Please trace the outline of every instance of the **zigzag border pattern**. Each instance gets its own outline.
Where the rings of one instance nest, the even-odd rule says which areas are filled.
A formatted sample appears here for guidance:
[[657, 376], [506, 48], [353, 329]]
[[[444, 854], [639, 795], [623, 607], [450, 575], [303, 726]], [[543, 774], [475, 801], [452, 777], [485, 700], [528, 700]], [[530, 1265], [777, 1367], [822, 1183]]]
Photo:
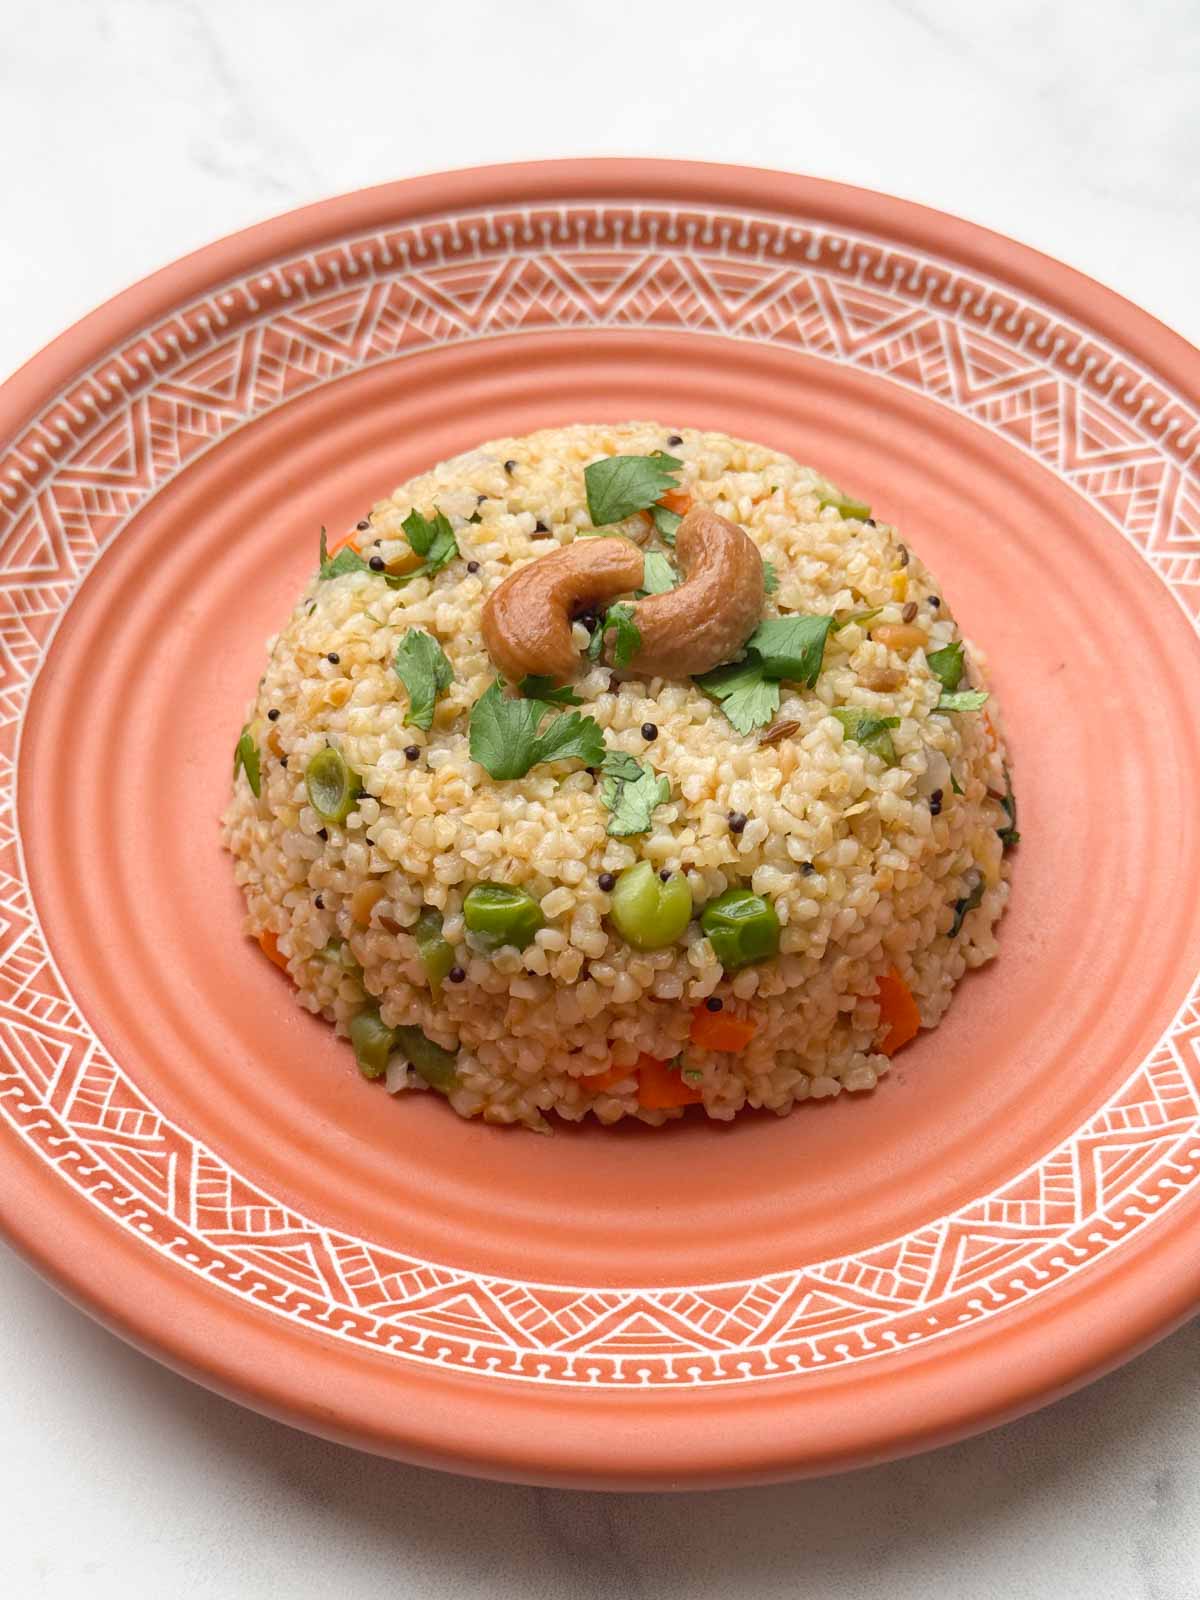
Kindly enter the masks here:
[[386, 1353], [497, 1378], [596, 1387], [710, 1385], [789, 1376], [875, 1358], [1000, 1317], [1104, 1258], [1200, 1184], [1200, 974], [1150, 1058], [1070, 1138], [1002, 1188], [902, 1237], [858, 1253], [743, 1282], [636, 1289], [550, 1285], [503, 1279], [407, 1257], [332, 1230], [281, 1205], [160, 1114], [97, 1041], [51, 961], [24, 873], [14, 801], [21, 718], [54, 627], [101, 550], [163, 485], [232, 431], [298, 394], [374, 363], [466, 339], [574, 328], [665, 329], [765, 342], [855, 367], [913, 388], [1015, 444], [1087, 499], [1148, 563], [1200, 634], [1200, 415], [1116, 349], [997, 283], [866, 237], [845, 237], [768, 216], [615, 203], [462, 213], [344, 241], [272, 264], [173, 312], [80, 377], [5, 450], [0, 476], [0, 1119], [105, 1215], [181, 1266], [272, 1313]]

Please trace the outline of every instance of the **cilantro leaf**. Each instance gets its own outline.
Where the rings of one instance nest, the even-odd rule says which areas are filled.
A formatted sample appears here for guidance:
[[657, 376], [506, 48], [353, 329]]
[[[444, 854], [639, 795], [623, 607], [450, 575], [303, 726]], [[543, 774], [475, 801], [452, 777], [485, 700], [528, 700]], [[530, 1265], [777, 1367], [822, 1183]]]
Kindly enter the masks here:
[[967, 914], [980, 905], [984, 892], [984, 881], [982, 875], [975, 872], [973, 886], [969, 893], [954, 903], [954, 919], [948, 936], [954, 938], [960, 930]]
[[746, 734], [771, 722], [780, 706], [779, 679], [787, 679], [808, 688], [814, 687], [821, 669], [826, 640], [833, 625], [832, 616], [789, 616], [763, 621], [749, 639], [745, 660], [715, 669], [694, 679], [703, 692], [718, 700], [727, 718], [739, 733]]
[[941, 683], [944, 690], [950, 692], [957, 690], [964, 668], [964, 647], [962, 641], [955, 642], [927, 655], [926, 659], [928, 666]]
[[556, 708], [545, 700], [504, 697], [503, 680], [497, 677], [472, 708], [469, 721], [469, 755], [495, 779], [504, 780], [524, 777], [533, 767], [543, 761], [577, 758], [596, 766], [602, 761], [605, 749], [602, 732], [594, 720], [575, 711], [554, 715], [542, 729], [543, 719]]
[[649, 508], [665, 493], [677, 486], [675, 475], [682, 465], [681, 461], [660, 451], [649, 456], [619, 455], [592, 463], [584, 471], [588, 511], [594, 525], [618, 522], [638, 511]]
[[668, 778], [624, 752], [609, 751], [602, 762], [601, 801], [612, 813], [607, 830], [610, 836], [623, 837], [646, 832], [650, 828], [653, 811], [671, 798], [671, 786]]
[[683, 517], [665, 507], [654, 503], [649, 509], [656, 531], [663, 542], [670, 546], [674, 546], [677, 531]]
[[771, 722], [779, 708], [780, 692], [777, 682], [765, 680], [761, 661], [752, 656], [744, 661], [715, 669], [698, 677], [694, 681], [703, 692], [719, 702], [726, 717], [739, 733], [746, 734]]
[[599, 660], [603, 650], [606, 635], [611, 631], [616, 631], [613, 651], [613, 664], [619, 670], [626, 667], [641, 645], [641, 634], [635, 623], [632, 605], [626, 602], [618, 602], [608, 608], [595, 630], [586, 651], [588, 658], [593, 661]]
[[900, 725], [899, 717], [881, 717], [861, 707], [831, 707], [831, 713], [842, 725], [846, 737], [859, 743], [882, 760], [888, 767], [898, 765], [898, 757], [889, 730]]
[[775, 566], [771, 561], [763, 559], [764, 577], [764, 587], [766, 595], [771, 595], [778, 591], [779, 581]]
[[556, 686], [555, 681], [551, 676], [527, 675], [518, 686], [518, 692], [523, 698], [540, 700], [549, 703], [577, 706], [584, 703], [569, 686]]
[[1006, 792], [1000, 801], [1009, 819], [1007, 827], [996, 830], [1006, 850], [1016, 845], [1021, 837], [1017, 827], [1017, 804], [1008, 768], [1006, 764], [1003, 769], [1006, 782]]
[[538, 762], [578, 758], [591, 767], [602, 761], [605, 746], [602, 732], [595, 720], [576, 711], [554, 715], [538, 736], [534, 764]]
[[434, 518], [427, 519], [415, 509], [402, 523], [404, 533], [415, 553], [425, 558], [424, 565], [415, 572], [406, 576], [407, 580], [420, 575], [432, 577], [460, 554], [452, 527], [445, 515], [435, 509]]
[[326, 528], [322, 526], [320, 530], [318, 579], [325, 580], [336, 578], [351, 572], [370, 570], [367, 563], [350, 543], [344, 544], [331, 559], [328, 553]]
[[605, 754], [601, 767], [603, 775], [607, 778], [624, 782], [635, 781], [642, 775], [643, 767], [636, 757], [625, 752], [610, 750]]
[[955, 775], [952, 771], [951, 776], [951, 788], [953, 793], [957, 795], [963, 795], [965, 791]]
[[259, 753], [248, 724], [243, 727], [236, 745], [233, 766], [233, 778], [235, 782], [240, 771], [244, 771], [253, 795], [258, 799], [261, 794], [261, 766]]
[[425, 730], [431, 728], [437, 695], [453, 683], [453, 671], [438, 641], [422, 629], [411, 629], [403, 636], [393, 662], [394, 671], [408, 692], [410, 705], [407, 721]]
[[820, 673], [825, 644], [834, 619], [830, 616], [787, 616], [761, 622], [751, 637], [747, 647], [761, 658], [764, 676], [769, 679], [787, 679], [808, 688], [814, 687]]
[[326, 529], [321, 527], [319, 578], [324, 581], [359, 571], [383, 577], [390, 588], [399, 589], [421, 576], [432, 577], [460, 554], [452, 527], [443, 514], [437, 512], [431, 521], [414, 511], [402, 524], [409, 542], [415, 553], [424, 557], [421, 565], [410, 572], [402, 575], [375, 572], [352, 544], [344, 544], [331, 559], [328, 555]]
[[643, 587], [638, 593], [643, 596], [668, 592], [676, 587], [679, 581], [678, 576], [667, 557], [660, 552], [648, 550], [644, 557]]
[[967, 690], [954, 693], [943, 693], [934, 708], [934, 712], [972, 712], [980, 710], [989, 698], [988, 691]]

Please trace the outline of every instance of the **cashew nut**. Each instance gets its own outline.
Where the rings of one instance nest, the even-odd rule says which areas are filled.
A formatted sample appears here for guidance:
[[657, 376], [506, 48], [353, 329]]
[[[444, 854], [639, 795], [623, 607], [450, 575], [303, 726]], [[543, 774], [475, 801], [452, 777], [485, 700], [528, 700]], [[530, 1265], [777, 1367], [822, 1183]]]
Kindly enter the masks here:
[[629, 669], [640, 676], [657, 675], [680, 678], [697, 675], [730, 660], [736, 655], [761, 619], [765, 595], [764, 566], [755, 544], [741, 528], [704, 506], [696, 505], [684, 516], [676, 532], [675, 554], [686, 579], [676, 589], [644, 598], [634, 605], [634, 619], [642, 640]]
[[529, 675], [546, 676], [559, 681], [570, 679], [579, 667], [579, 653], [571, 637], [571, 611], [587, 603], [603, 601], [638, 588], [642, 584], [644, 563], [641, 551], [626, 538], [590, 536], [534, 560], [510, 575], [491, 593], [483, 609], [482, 626], [486, 647], [498, 669], [514, 683]]

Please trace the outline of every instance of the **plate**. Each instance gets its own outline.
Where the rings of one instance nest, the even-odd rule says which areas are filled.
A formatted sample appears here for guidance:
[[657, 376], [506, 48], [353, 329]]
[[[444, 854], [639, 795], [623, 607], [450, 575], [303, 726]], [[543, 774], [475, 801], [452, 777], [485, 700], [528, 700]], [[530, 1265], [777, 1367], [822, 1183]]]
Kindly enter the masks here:
[[[214, 1388], [299, 1426], [412, 1461], [523, 1480], [614, 1487], [726, 1484], [832, 1470], [936, 1444], [1019, 1413], [1095, 1376], [1189, 1315], [1200, 1298], [1200, 803], [1200, 360], [1144, 313], [1063, 266], [964, 222], [861, 190], [781, 174], [663, 162], [591, 161], [485, 169], [386, 186], [305, 209], [201, 250], [100, 308], [16, 375], [0, 394], [0, 610], [5, 682], [0, 708], [0, 1219], [9, 1238], [68, 1295], [143, 1349]], [[407, 476], [492, 434], [648, 415], [753, 436], [812, 462], [868, 499], [930, 562], [991, 664], [1014, 750], [1023, 835], [999, 960], [966, 981], [945, 1023], [905, 1053], [877, 1094], [719, 1125], [688, 1119], [667, 1130], [568, 1128], [547, 1139], [460, 1122], [440, 1103], [386, 1099], [240, 934], [240, 902], [216, 835], [234, 740], [263, 649], [313, 564], [318, 524], [341, 528]]]

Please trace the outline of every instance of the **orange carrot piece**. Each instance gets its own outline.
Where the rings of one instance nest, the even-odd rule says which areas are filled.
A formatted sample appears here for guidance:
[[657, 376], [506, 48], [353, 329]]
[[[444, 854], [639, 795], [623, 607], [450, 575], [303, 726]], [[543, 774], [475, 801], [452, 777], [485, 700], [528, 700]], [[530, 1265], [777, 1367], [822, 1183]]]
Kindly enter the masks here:
[[257, 937], [260, 947], [269, 960], [283, 971], [287, 972], [287, 959], [280, 950], [277, 935], [270, 929], [264, 931]]
[[657, 504], [682, 517], [690, 510], [693, 502], [690, 494], [683, 490], [678, 489], [668, 491], [658, 499]]
[[352, 549], [357, 553], [361, 553], [357, 540], [356, 530], [352, 530], [326, 547], [329, 558], [338, 553], [341, 549], [348, 547]]
[[670, 1064], [643, 1053], [639, 1057], [637, 1066], [638, 1082], [638, 1104], [645, 1109], [667, 1109], [699, 1103], [702, 1097], [699, 1091], [683, 1079], [680, 1071], [671, 1069]]
[[758, 1024], [753, 1021], [723, 1012], [711, 1013], [702, 1002], [693, 1012], [690, 1033], [691, 1042], [703, 1048], [716, 1051], [735, 1053], [741, 1051], [753, 1038], [758, 1030]]
[[883, 1053], [890, 1057], [917, 1035], [921, 1020], [914, 997], [897, 969], [893, 967], [879, 978], [877, 989], [882, 1024], [889, 1029], [880, 1046]]
[[590, 1093], [595, 1094], [611, 1089], [634, 1075], [635, 1068], [628, 1066], [613, 1066], [600, 1072], [583, 1076], [578, 1080], [581, 1086]]

